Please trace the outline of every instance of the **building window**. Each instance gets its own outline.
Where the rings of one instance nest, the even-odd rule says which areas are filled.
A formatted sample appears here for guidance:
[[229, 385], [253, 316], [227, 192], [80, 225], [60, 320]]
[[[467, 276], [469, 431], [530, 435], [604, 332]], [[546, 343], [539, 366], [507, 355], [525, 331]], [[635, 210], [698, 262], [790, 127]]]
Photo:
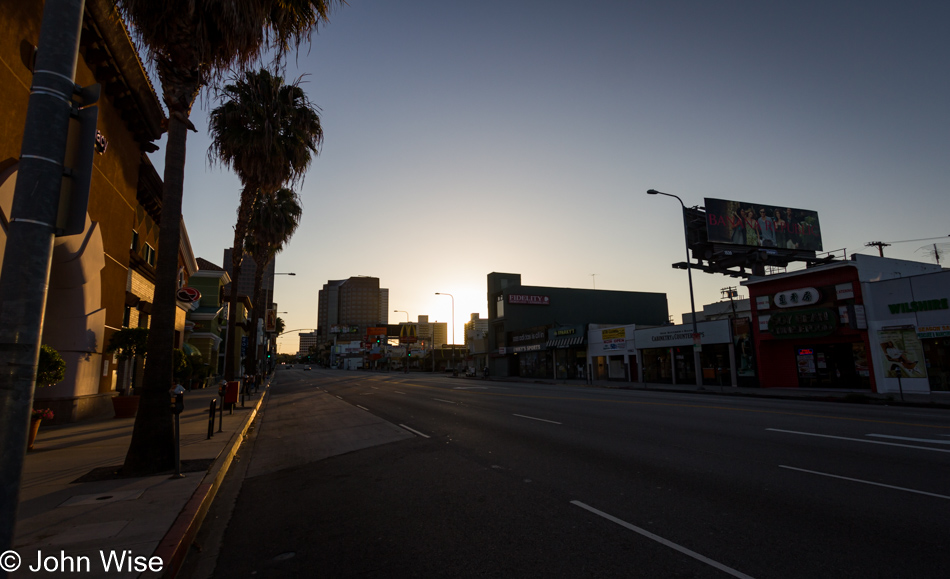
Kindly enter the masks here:
[[149, 265], [155, 267], [155, 259], [156, 255], [155, 249], [151, 247], [147, 242], [144, 248], [144, 254], [143, 256], [148, 264]]
[[132, 308], [129, 306], [125, 306], [123, 318], [122, 326], [126, 328], [130, 327], [131, 317]]
[[132, 232], [131, 251], [136, 252], [138, 251], [139, 243], [139, 235], [137, 231], [133, 230]]

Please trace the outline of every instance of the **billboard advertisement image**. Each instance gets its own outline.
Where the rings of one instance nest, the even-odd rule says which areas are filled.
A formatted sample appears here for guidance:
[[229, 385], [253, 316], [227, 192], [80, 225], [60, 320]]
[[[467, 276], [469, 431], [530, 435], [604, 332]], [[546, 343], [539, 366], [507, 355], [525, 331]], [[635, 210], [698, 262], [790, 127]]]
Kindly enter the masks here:
[[781, 206], [706, 198], [705, 202], [708, 242], [781, 249], [811, 251], [822, 251], [822, 246], [818, 212]]

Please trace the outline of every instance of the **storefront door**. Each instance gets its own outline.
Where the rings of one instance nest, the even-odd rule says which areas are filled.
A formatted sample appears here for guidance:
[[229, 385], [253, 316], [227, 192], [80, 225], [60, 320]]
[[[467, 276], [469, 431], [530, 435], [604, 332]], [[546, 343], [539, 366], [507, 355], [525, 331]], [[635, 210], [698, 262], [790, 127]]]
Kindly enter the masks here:
[[847, 343], [808, 345], [797, 348], [797, 362], [799, 386], [805, 388], [819, 388], [870, 389], [870, 382], [867, 361], [867, 354], [863, 343]]

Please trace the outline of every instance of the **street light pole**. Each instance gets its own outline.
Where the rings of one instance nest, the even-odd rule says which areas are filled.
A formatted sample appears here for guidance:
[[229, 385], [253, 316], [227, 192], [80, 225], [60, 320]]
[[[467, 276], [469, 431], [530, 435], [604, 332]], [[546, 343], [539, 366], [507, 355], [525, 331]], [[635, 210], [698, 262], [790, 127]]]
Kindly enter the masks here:
[[701, 340], [698, 330], [697, 324], [691, 268], [689, 253], [688, 233], [686, 221], [685, 205], [682, 200], [676, 195], [660, 192], [651, 188], [646, 194], [653, 195], [663, 195], [677, 199], [681, 203], [683, 218], [684, 236], [686, 255], [686, 268], [688, 274], [694, 343], [693, 349], [694, 353], [694, 371], [696, 378], [696, 383], [700, 388], [703, 387], [701, 362], [700, 358]]
[[455, 355], [454, 332], [454, 297], [452, 294], [441, 292], [436, 292], [435, 295], [446, 295], [451, 298], [452, 308], [452, 319], [451, 323], [452, 333], [452, 357], [453, 373], [457, 370], [456, 366]]

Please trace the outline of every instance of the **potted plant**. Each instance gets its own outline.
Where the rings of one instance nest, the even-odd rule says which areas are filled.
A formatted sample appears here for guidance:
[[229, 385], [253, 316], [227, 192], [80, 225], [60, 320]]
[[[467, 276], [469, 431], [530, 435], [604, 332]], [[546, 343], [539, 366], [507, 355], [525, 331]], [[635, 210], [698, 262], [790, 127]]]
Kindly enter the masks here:
[[35, 441], [42, 419], [52, 420], [54, 417], [52, 410], [48, 409], [33, 409], [31, 417], [31, 423], [28, 435], [28, 450], [33, 450]]
[[[43, 387], [50, 386], [62, 380], [65, 376], [66, 363], [56, 350], [49, 345], [43, 344], [41, 347], [37, 367], [36, 387]], [[47, 409], [33, 409], [31, 416], [31, 422], [28, 439], [28, 449], [32, 450], [42, 419], [52, 420], [55, 416], [51, 409]]]
[[148, 328], [124, 328], [112, 334], [106, 352], [115, 353], [118, 359], [124, 361], [131, 361], [132, 369], [131, 383], [129, 390], [122, 389], [123, 396], [114, 396], [112, 400], [116, 418], [123, 418], [134, 417], [137, 412], [139, 398], [135, 383], [135, 379], [137, 359], [147, 354]]

